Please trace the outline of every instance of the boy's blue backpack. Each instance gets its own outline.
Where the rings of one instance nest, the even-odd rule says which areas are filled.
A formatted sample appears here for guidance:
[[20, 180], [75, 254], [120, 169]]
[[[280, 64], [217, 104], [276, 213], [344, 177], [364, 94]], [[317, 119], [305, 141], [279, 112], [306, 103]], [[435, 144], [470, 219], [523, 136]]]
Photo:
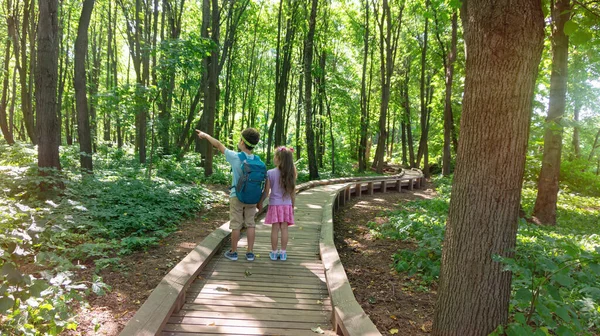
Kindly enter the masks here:
[[261, 160], [258, 155], [254, 155], [254, 159], [249, 160], [245, 153], [241, 152], [237, 154], [242, 163], [241, 167], [242, 173], [239, 178], [235, 187], [237, 199], [241, 202], [247, 204], [254, 204], [258, 203], [262, 195], [267, 175], [266, 165]]

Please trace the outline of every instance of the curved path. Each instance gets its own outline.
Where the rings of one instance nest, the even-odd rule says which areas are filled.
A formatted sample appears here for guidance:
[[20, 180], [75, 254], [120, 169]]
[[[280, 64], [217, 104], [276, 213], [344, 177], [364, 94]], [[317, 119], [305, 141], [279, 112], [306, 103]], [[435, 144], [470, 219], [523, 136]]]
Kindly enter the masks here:
[[[365, 193], [396, 191], [420, 187], [423, 176], [420, 171], [413, 170], [389, 177], [352, 178], [316, 181], [299, 185], [295, 211], [296, 225], [289, 228], [288, 261], [270, 261], [268, 254], [270, 250], [270, 226], [264, 224], [264, 218], [257, 223], [255, 248], [256, 261], [247, 262], [241, 252], [239, 260], [234, 262], [223, 258], [223, 252], [230, 247], [227, 237], [230, 233], [228, 222], [209, 235], [164, 278], [121, 333], [121, 335], [157, 335], [180, 336], [205, 335], [313, 335], [321, 333], [332, 335], [381, 335], [355, 299], [333, 242], [333, 212], [352, 197], [358, 197]], [[247, 237], [243, 236], [239, 244], [239, 251], [245, 251]]]

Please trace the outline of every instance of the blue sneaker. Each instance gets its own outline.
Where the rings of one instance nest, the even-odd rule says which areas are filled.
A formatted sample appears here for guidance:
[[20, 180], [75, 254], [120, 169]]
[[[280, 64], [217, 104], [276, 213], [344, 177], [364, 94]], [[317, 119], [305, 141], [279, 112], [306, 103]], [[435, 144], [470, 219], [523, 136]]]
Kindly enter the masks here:
[[234, 261], [238, 260], [238, 254], [237, 252], [233, 252], [229, 250], [228, 251], [224, 253], [224, 257], [230, 260]]
[[253, 252], [252, 253], [251, 251], [246, 253], [246, 259], [249, 261], [253, 261], [255, 260], [255, 256]]
[[283, 252], [283, 251], [279, 253], [279, 256], [280, 260], [285, 261], [287, 260], [287, 252]]
[[270, 258], [272, 261], [276, 261], [278, 257], [278, 253], [276, 252], [271, 251], [269, 254]]

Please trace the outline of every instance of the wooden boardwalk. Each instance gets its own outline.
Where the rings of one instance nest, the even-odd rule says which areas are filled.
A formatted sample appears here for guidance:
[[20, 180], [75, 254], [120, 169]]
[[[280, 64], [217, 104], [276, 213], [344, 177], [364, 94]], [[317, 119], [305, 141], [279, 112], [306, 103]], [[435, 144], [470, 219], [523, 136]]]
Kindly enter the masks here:
[[257, 221], [256, 239], [254, 249], [256, 260], [250, 262], [245, 259], [247, 240], [243, 234], [238, 246], [239, 259], [235, 262], [224, 258], [223, 252], [230, 248], [228, 222], [209, 235], [165, 277], [121, 333], [122, 336], [137, 335], [191, 336], [196, 335], [230, 336], [253, 335], [317, 335], [322, 330], [325, 335], [381, 335], [355, 299], [333, 242], [333, 211], [353, 197], [391, 190], [400, 191], [420, 186], [423, 174], [419, 171], [409, 171], [403, 175], [382, 178], [342, 179], [311, 182], [298, 186], [300, 193], [296, 196], [295, 225], [289, 228], [288, 259], [273, 261], [269, 259], [270, 243], [270, 226], [264, 224], [264, 219]]
[[316, 335], [311, 329], [332, 330], [331, 322], [332, 308], [328, 293], [323, 264], [320, 259], [319, 242], [321, 223], [323, 216], [323, 206], [331, 196], [331, 192], [339, 187], [339, 185], [319, 187], [297, 194], [295, 214], [296, 225], [289, 227], [288, 259], [273, 261], [268, 257], [271, 249], [270, 236], [270, 226], [264, 224], [264, 219], [257, 222], [255, 247], [256, 261], [246, 261], [244, 254], [247, 244], [245, 234], [241, 239], [239, 245], [239, 260], [231, 261], [223, 257], [223, 252], [230, 248], [230, 243], [224, 246], [196, 279], [187, 294], [183, 308], [172, 316], [163, 330], [163, 335], [174, 336], [186, 336], [190, 333], [228, 335]]

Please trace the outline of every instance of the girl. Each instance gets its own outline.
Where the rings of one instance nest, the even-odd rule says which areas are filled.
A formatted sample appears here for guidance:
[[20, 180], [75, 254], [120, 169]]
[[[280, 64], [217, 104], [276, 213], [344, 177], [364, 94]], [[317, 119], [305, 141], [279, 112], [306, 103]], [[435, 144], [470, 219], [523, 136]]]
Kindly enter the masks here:
[[[286, 249], [288, 241], [288, 226], [294, 225], [295, 182], [297, 175], [293, 160], [293, 148], [279, 147], [275, 150], [274, 161], [276, 168], [272, 169], [267, 172], [267, 179], [265, 188], [261, 198], [257, 205], [257, 209], [261, 210], [263, 201], [269, 196], [269, 205], [267, 214], [264, 223], [272, 225], [271, 238], [272, 250], [269, 255], [271, 260], [277, 260], [277, 257], [284, 261], [287, 259]], [[277, 250], [279, 230], [281, 233], [281, 250]]]

